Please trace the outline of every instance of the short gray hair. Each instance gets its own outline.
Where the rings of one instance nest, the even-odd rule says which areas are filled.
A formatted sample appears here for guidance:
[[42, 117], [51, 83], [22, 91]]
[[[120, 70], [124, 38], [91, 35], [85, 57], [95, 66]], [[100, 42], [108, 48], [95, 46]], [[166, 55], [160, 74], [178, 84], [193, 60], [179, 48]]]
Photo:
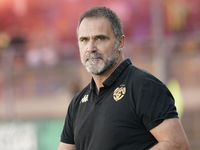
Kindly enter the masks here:
[[81, 23], [84, 18], [99, 18], [104, 17], [108, 19], [109, 20], [114, 33], [117, 39], [117, 40], [121, 40], [120, 39], [123, 34], [122, 24], [121, 21], [115, 12], [108, 8], [103, 6], [95, 6], [97, 7], [93, 7], [87, 10], [80, 16], [77, 29], [77, 36], [78, 34], [78, 30]]

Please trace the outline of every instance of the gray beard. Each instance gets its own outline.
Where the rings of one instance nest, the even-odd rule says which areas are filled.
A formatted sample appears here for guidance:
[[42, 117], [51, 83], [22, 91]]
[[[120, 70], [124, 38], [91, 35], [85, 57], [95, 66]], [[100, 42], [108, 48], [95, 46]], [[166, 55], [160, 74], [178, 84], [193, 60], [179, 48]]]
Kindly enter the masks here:
[[[115, 66], [118, 60], [119, 55], [118, 52], [118, 43], [116, 43], [115, 47], [113, 49], [113, 53], [106, 58], [108, 59], [105, 59], [105, 58], [102, 54], [97, 52], [93, 53], [87, 53], [89, 54], [85, 56], [85, 61], [86, 59], [85, 63], [81, 58], [82, 65], [83, 64], [87, 71], [92, 74], [99, 75], [105, 72], [114, 66]], [[100, 65], [98, 65], [98, 62], [102, 60], [89, 60], [93, 58], [98, 58], [103, 60], [103, 63]], [[86, 64], [86, 61], [88, 61], [89, 65]]]

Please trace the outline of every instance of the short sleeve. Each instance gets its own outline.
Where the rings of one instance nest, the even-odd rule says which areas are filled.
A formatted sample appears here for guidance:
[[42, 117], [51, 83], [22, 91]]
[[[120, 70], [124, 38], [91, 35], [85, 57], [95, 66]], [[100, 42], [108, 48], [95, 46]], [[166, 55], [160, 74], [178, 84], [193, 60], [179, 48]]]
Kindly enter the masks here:
[[72, 109], [72, 104], [71, 102], [68, 108], [68, 111], [66, 116], [64, 125], [63, 130], [61, 135], [61, 139], [60, 141], [64, 143], [70, 144], [74, 144], [75, 143], [74, 140], [73, 124]]
[[161, 123], [163, 122], [163, 120], [171, 118], [178, 118], [178, 114], [176, 110], [176, 108], [174, 104], [174, 99], [170, 92], [164, 84], [160, 82], [154, 81], [149, 81], [148, 83], [143, 86], [139, 94], [139, 98], [137, 101], [136, 106], [136, 110], [138, 115], [148, 131], [155, 127]]

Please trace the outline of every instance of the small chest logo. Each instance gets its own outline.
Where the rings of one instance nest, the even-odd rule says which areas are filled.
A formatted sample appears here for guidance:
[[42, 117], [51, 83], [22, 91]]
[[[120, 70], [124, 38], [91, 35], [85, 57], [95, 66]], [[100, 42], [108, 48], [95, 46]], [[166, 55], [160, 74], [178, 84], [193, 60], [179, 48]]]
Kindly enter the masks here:
[[81, 103], [87, 102], [88, 100], [88, 95], [85, 95], [80, 102]]
[[115, 101], [117, 101], [121, 99], [125, 94], [126, 92], [126, 88], [124, 84], [121, 85], [115, 89], [114, 94], [113, 92], [113, 97]]

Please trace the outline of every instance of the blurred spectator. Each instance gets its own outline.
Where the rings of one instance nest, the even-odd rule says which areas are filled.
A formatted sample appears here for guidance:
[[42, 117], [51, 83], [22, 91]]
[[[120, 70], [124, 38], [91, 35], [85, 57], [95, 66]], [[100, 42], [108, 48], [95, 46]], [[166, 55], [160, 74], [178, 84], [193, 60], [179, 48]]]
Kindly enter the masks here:
[[5, 48], [9, 45], [10, 41], [10, 38], [8, 34], [3, 32], [1, 33], [0, 34], [0, 48]]
[[172, 31], [170, 32], [177, 31], [185, 31], [185, 30], [187, 26], [187, 21], [190, 9], [189, 5], [186, 1], [182, 0], [166, 0], [164, 1], [164, 5], [166, 12], [166, 17], [167, 27], [168, 31]]
[[42, 47], [38, 47], [27, 50], [26, 54], [25, 54], [26, 59], [26, 63], [30, 66], [35, 67], [42, 65], [48, 66], [52, 66], [56, 65], [59, 61], [57, 54], [54, 49], [47, 45], [48, 46]]
[[10, 43], [10, 47], [12, 47], [14, 49], [16, 57], [17, 56], [24, 56], [24, 45], [26, 41], [25, 37], [23, 36], [21, 32], [22, 32], [21, 30], [16, 28], [17, 29], [13, 29], [13, 36]]
[[12, 31], [11, 38], [6, 34], [2, 36], [4, 40], [2, 43], [4, 48], [2, 52], [1, 53], [2, 64], [4, 69], [9, 70], [16, 69], [20, 69], [24, 68], [25, 64], [24, 57], [24, 48], [26, 41], [26, 40], [25, 36], [24, 36], [22, 31], [16, 27], [12, 28], [10, 28]]
[[57, 44], [57, 38], [55, 34], [50, 31], [43, 31], [45, 32], [31, 34], [29, 37], [29, 41], [27, 44], [25, 56], [25, 58], [27, 65], [31, 67], [46, 66], [55, 66], [57, 63], [58, 65], [59, 59], [57, 49], [55, 49], [55, 48]]
[[42, 55], [41, 57], [41, 53], [40, 49], [36, 48], [32, 48], [28, 50], [27, 50], [25, 55], [25, 59], [27, 64], [28, 65], [32, 67], [36, 67], [40, 65], [41, 59]]
[[42, 58], [42, 62], [44, 65], [51, 66], [55, 66], [58, 62], [59, 61], [58, 58], [57, 54], [53, 48], [49, 46], [46, 46], [41, 49]]
[[23, 38], [19, 36], [14, 36], [11, 40], [10, 44], [4, 49], [3, 48], [2, 55], [2, 64], [4, 69], [9, 70], [15, 68], [13, 69], [18, 69], [21, 67], [19, 66], [24, 66], [24, 45], [25, 41], [24, 38]]

